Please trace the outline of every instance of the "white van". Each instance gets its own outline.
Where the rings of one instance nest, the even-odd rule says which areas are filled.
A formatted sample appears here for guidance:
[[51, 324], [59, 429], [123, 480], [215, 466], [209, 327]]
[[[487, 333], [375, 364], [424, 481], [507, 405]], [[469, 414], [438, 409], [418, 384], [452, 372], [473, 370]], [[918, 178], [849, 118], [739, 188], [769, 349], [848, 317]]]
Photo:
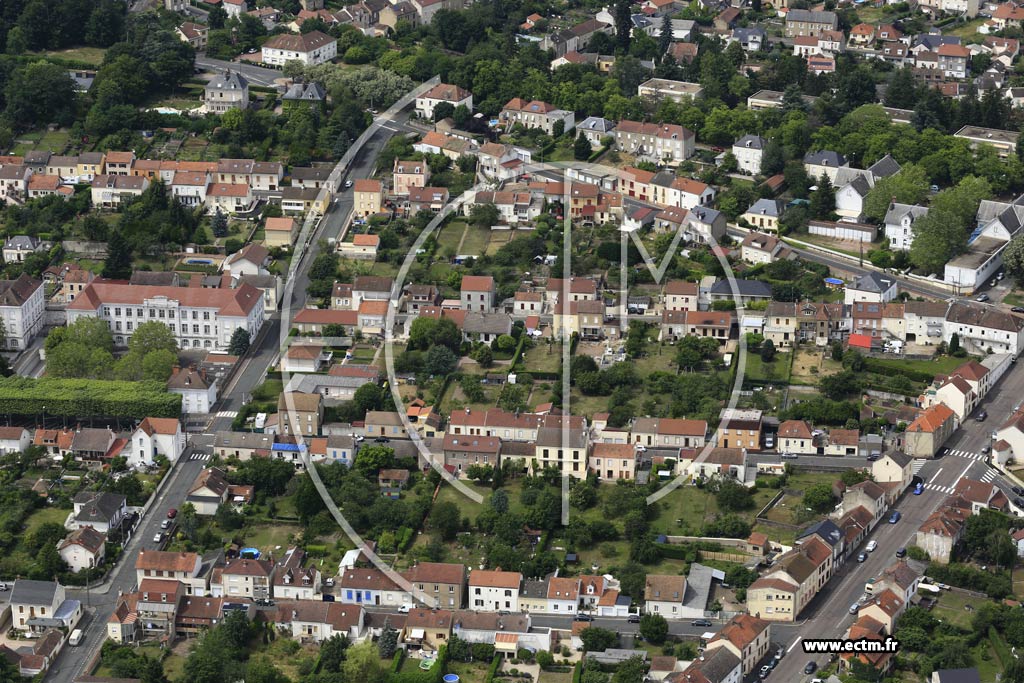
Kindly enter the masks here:
[[83, 638], [83, 633], [81, 629], [76, 629], [71, 632], [68, 642], [70, 646], [78, 646], [82, 642]]

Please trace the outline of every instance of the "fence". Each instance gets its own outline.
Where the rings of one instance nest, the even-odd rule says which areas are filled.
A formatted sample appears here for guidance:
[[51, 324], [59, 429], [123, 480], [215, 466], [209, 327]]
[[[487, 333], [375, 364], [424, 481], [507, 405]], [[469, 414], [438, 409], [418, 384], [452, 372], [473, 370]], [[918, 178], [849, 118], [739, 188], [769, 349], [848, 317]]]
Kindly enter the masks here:
[[744, 564], [750, 560], [753, 556], [745, 554], [730, 553], [717, 551], [712, 551], [698, 550], [698, 557], [703, 560], [710, 560], [721, 561]]

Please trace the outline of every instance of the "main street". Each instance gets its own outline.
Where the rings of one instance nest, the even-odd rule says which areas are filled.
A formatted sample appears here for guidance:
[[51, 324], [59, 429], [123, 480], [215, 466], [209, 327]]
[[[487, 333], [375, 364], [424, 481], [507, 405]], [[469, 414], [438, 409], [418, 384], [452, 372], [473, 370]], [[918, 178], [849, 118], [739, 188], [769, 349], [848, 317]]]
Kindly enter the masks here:
[[896, 550], [912, 545], [918, 528], [932, 512], [938, 508], [959, 481], [965, 478], [988, 481], [1000, 487], [1011, 501], [1014, 497], [1009, 483], [988, 464], [981, 452], [983, 447], [992, 445], [992, 431], [1004, 422], [1020, 402], [1019, 396], [1024, 396], [1024, 370], [1015, 365], [990, 392], [989, 397], [974, 414], [986, 409], [989, 416], [983, 423], [969, 417], [947, 443], [948, 455], [925, 462], [917, 474], [925, 481], [925, 492], [918, 497], [908, 491], [894, 508], [901, 512], [902, 519], [893, 526], [883, 519], [866, 540], [877, 540], [878, 546], [865, 563], [857, 563], [854, 556], [840, 569], [800, 616], [800, 621], [788, 640], [777, 635], [772, 639], [783, 643], [788, 653], [768, 679], [787, 683], [811, 678], [802, 673], [804, 665], [813, 658], [820, 666], [828, 661], [822, 656], [812, 657], [804, 654], [800, 642], [806, 638], [840, 638], [855, 618], [848, 609], [864, 593], [864, 584], [894, 562]]

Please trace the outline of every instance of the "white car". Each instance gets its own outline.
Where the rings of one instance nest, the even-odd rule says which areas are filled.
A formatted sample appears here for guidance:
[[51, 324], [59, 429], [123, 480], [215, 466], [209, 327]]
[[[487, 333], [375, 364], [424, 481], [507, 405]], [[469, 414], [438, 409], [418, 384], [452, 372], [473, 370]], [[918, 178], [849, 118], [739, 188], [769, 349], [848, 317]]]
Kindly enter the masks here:
[[154, 535], [153, 542], [158, 544], [162, 541], [163, 537], [163, 534], [158, 532]]
[[344, 184], [344, 188], [347, 189], [353, 186], [353, 181], [350, 180], [346, 180]]
[[872, 540], [867, 544], [866, 549], [868, 552], [872, 552], [876, 549], [878, 544], [876, 540]]
[[398, 613], [403, 614], [408, 614], [412, 606], [408, 603], [405, 603], [397, 609]]
[[635, 450], [638, 452], [646, 452], [647, 448], [645, 446], [641, 445], [637, 445]]

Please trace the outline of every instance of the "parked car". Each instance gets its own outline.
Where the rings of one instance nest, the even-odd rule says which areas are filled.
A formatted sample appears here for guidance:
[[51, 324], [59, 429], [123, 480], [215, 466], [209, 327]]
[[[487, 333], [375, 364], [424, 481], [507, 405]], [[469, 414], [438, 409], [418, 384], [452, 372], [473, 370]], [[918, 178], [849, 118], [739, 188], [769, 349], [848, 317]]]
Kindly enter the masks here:
[[920, 495], [922, 494], [924, 490], [924, 486], [922, 482], [918, 482], [915, 486], [913, 492], [914, 495]]
[[168, 519], [166, 519], [161, 522], [161, 529], [165, 530], [169, 529], [172, 523], [172, 521]]
[[1024, 498], [1020, 497], [1018, 497], [1014, 499], [1014, 505], [1019, 508], [1024, 509]]
[[631, 613], [627, 617], [627, 623], [640, 623], [641, 619], [640, 615]]
[[898, 510], [894, 510], [891, 515], [889, 519], [889, 524], [896, 524], [901, 518], [901, 514]]
[[977, 297], [976, 296], [976, 301], [979, 302], [988, 302], [990, 299], [989, 295], [983, 293]]
[[869, 553], [874, 551], [877, 547], [877, 545], [878, 545], [876, 540], [872, 540], [867, 544], [866, 549]]
[[902, 547], [897, 550], [895, 554], [897, 558], [902, 558], [906, 557], [907, 553], [906, 547]]
[[344, 184], [344, 188], [346, 189], [351, 188], [353, 184], [353, 180], [346, 180]]
[[389, 443], [390, 439], [386, 437], [378, 437], [374, 439], [375, 444], [376, 443]]
[[163, 535], [160, 531], [154, 535], [153, 542], [159, 544], [160, 544], [163, 539]]
[[1015, 313], [1024, 313], [1024, 307], [1016, 306], [1011, 308], [1011, 311]]
[[868, 554], [865, 552], [860, 552], [857, 557], [857, 561], [859, 562], [863, 562], [867, 560]]
[[771, 672], [772, 668], [766, 665], [762, 666], [759, 672], [759, 678], [762, 680], [766, 679]]
[[786, 459], [797, 459], [798, 455], [797, 454], [788, 452], [785, 452], [781, 454], [781, 458]]
[[642, 445], [636, 445], [635, 450], [638, 452], [646, 452], [647, 450], [646, 446]]
[[986, 420], [988, 416], [987, 411], [983, 410], [978, 413], [978, 414], [975, 418], [977, 422], [982, 422]]
[[584, 622], [591, 622], [594, 620], [592, 615], [585, 613], [580, 612], [575, 615], [575, 621]]
[[869, 462], [873, 462], [879, 460], [881, 456], [880, 454], [876, 453], [871, 453], [871, 454], [867, 456], [866, 460]]
[[167, 514], [167, 518], [169, 519], [173, 519], [176, 517], [177, 513], [178, 512], [176, 508], [172, 508], [168, 510]]
[[809, 661], [804, 668], [804, 674], [813, 674], [817, 669], [817, 664], [813, 661]]
[[860, 604], [855, 602], [850, 606], [848, 610], [850, 614], [857, 614], [860, 608]]
[[1011, 489], [1016, 495], [1020, 496], [1024, 496], [1024, 488], [1023, 488], [1019, 486], [1012, 486]]
[[713, 625], [711, 621], [706, 619], [698, 619], [691, 622], [691, 626], [698, 627], [710, 627]]
[[987, 445], [981, 448], [981, 454], [986, 455], [988, 455], [991, 451], [991, 447]]
[[398, 613], [402, 614], [406, 614], [410, 611], [411, 607], [410, 603], [405, 603], [402, 605], [397, 609]]

